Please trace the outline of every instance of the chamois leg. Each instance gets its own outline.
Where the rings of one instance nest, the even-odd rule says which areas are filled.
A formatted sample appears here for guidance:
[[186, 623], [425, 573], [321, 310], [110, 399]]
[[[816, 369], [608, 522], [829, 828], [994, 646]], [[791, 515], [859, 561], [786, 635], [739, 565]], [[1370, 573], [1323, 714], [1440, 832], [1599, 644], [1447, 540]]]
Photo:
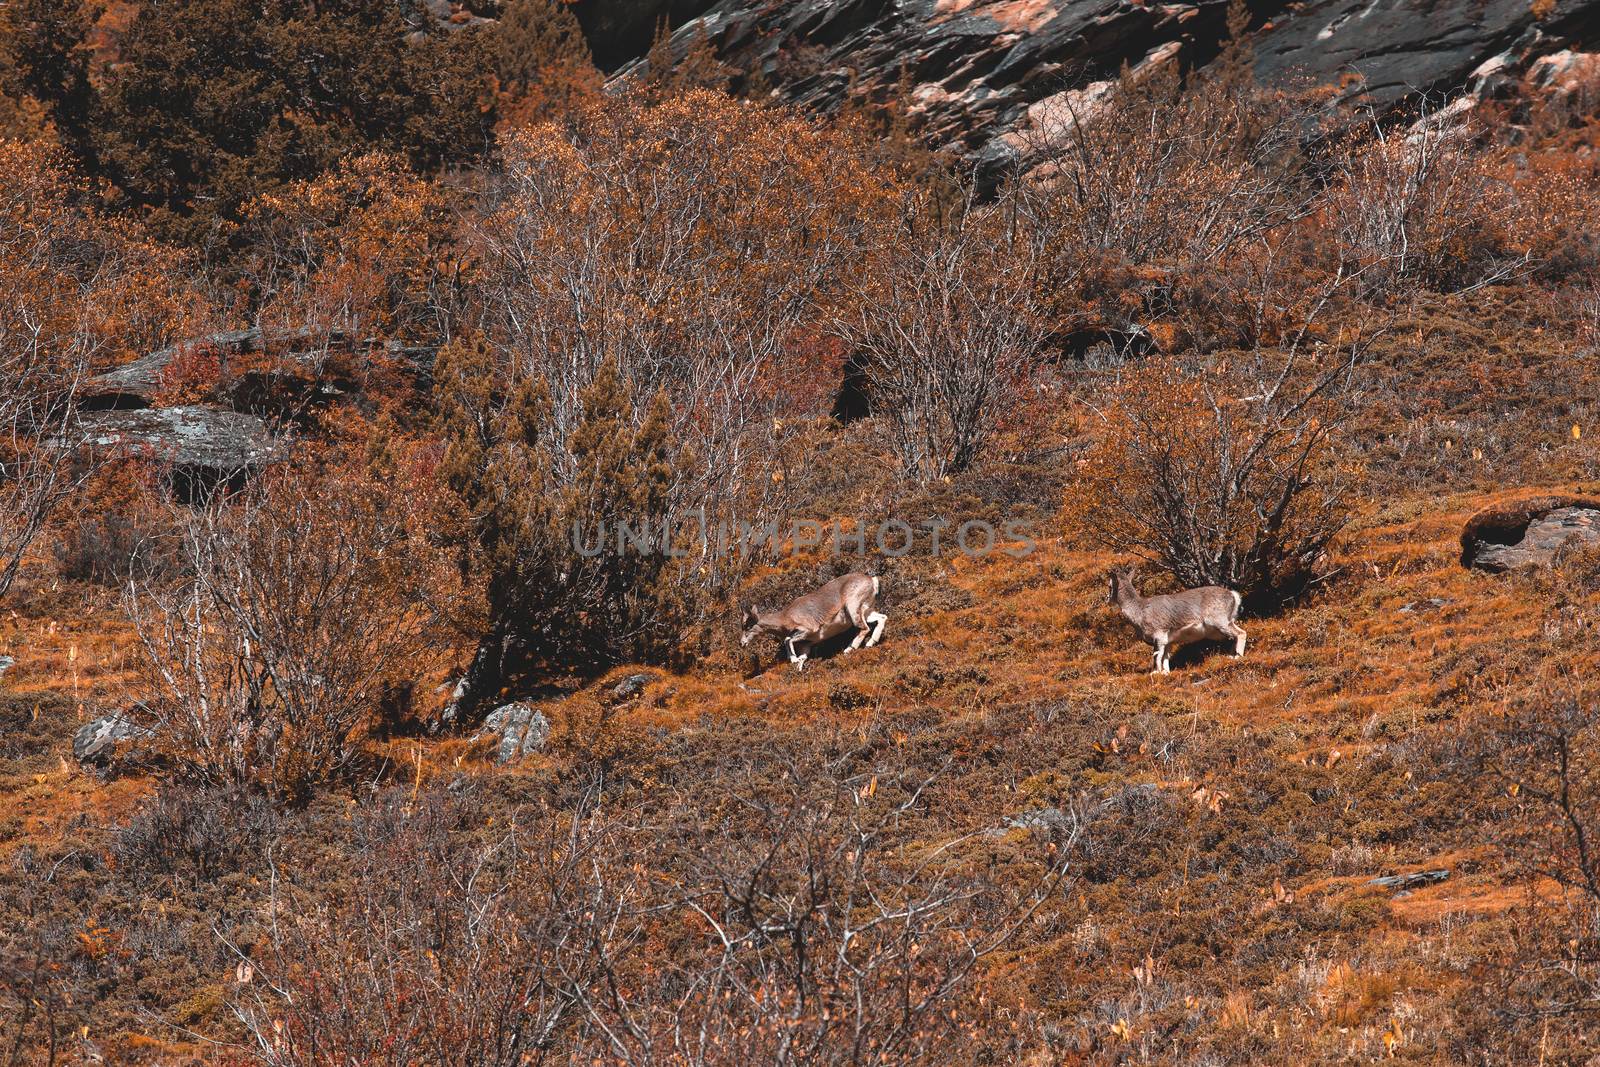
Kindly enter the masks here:
[[852, 640], [844, 650], [845, 655], [861, 648], [866, 640], [870, 633], [870, 624], [867, 620], [866, 612], [858, 608], [850, 612], [850, 621], [857, 631]]
[[791, 660], [797, 672], [803, 671], [804, 666], [808, 657], [810, 643], [797, 636], [789, 639]]
[[1159, 674], [1163, 673], [1166, 646], [1164, 641], [1159, 641], [1154, 645], [1152, 674]]
[[883, 635], [887, 619], [885, 614], [874, 611], [867, 614], [865, 621], [872, 630], [872, 634], [865, 643], [868, 648], [878, 644]]
[[1245, 630], [1234, 623], [1232, 629], [1232, 634], [1235, 640], [1234, 658], [1242, 658], [1245, 651], [1247, 640], [1247, 636]]

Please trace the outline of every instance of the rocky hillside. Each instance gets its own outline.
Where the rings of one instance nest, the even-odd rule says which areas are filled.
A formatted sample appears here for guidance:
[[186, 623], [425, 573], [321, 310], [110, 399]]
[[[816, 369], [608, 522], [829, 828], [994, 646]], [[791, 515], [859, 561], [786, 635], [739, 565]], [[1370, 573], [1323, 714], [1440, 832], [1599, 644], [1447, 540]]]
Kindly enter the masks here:
[[[723, 0], [676, 28], [673, 45], [680, 54], [703, 34], [720, 57], [742, 72], [757, 72], [786, 99], [823, 111], [835, 110], [851, 95], [885, 94], [908, 79], [914, 114], [934, 143], [955, 148], [990, 169], [1013, 157], [1029, 130], [1045, 125], [1075, 98], [1090, 99], [1096, 83], [1115, 77], [1121, 67], [1163, 63], [1203, 64], [1216, 57], [1227, 34], [1225, 1], [1154, 3], [1127, 0]], [[1600, 3], [1588, 0], [1345, 0], [1258, 0], [1250, 5], [1257, 74], [1272, 83], [1344, 84], [1347, 94], [1365, 93], [1382, 108], [1429, 95], [1492, 93], [1525, 74], [1543, 57], [1559, 56], [1536, 72], [1548, 78], [1577, 60], [1570, 53], [1600, 42]], [[598, 12], [613, 5], [592, 1], [579, 7], [595, 29], [616, 30]], [[617, 72], [622, 79], [640, 70], [640, 59]]]

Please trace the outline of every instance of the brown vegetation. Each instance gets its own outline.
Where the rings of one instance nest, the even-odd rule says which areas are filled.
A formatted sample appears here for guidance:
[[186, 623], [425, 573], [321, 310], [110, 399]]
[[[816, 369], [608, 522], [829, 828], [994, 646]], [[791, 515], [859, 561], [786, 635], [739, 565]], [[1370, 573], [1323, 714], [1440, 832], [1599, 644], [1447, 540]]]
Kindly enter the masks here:
[[[1593, 233], [1600, 129], [1582, 114], [1484, 102], [1518, 128], [1441, 112], [1399, 120], [1251, 85], [1241, 52], [1186, 80], [1171, 66], [1140, 67], [1067, 116], [1030, 172], [983, 192], [928, 157], [874, 142], [860, 116], [817, 120], [706, 88], [733, 84], [703, 47], [671, 62], [663, 36], [637, 89], [604, 95], [561, 5], [519, 0], [496, 28], [412, 28], [390, 3], [208, 3], [179, 19], [169, 4], [124, 11], [103, 70], [82, 49], [86, 8], [56, 12], [65, 47], [27, 56], [0, 86], [0, 536], [0, 753], [0, 1060], [17, 1063], [737, 1064], [1583, 1062], [1596, 1037], [1600, 881], [1594, 654], [1600, 556], [1569, 545], [1547, 571], [1491, 576], [1462, 567], [1461, 537], [1515, 525], [1535, 503], [1595, 499]], [[150, 402], [233, 405], [264, 417], [280, 448], [257, 469], [219, 474], [176, 502], [161, 454], [109, 457], [72, 448], [88, 376], [222, 326], [259, 327], [259, 345], [235, 355], [215, 341], [177, 345]], [[781, 602], [852, 569], [877, 574], [893, 624], [884, 643], [795, 672], [743, 661], [733, 631], [742, 604]], [[1248, 595], [1250, 652], [1238, 662], [1188, 648], [1159, 680], [1103, 596], [1106, 570], [1142, 556], [1170, 586], [1225, 583]], [[94, 768], [72, 760], [73, 732], [112, 711], [154, 731]], [[543, 716], [548, 736], [508, 765], [482, 714], [514, 698]], [[983, 553], [957, 549], [967, 519], [1016, 524]], [[890, 517], [914, 531], [908, 551], [889, 551], [868, 532]], [[260, 102], [248, 123], [220, 123], [229, 99]], [[349, 106], [356, 85], [384, 88], [374, 110]], [[7, 58], [29, 46], [0, 11]]]

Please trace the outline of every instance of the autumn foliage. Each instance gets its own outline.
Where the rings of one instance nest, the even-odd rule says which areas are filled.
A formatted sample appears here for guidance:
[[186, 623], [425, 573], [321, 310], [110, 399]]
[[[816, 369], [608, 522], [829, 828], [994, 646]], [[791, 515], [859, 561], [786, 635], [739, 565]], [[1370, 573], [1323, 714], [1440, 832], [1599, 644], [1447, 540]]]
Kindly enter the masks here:
[[[824, 117], [785, 106], [699, 36], [663, 32], [628, 79], [604, 83], [570, 5], [555, 0], [17, 3], [0, 7], [0, 599], [0, 825], [0, 1059], [20, 1063], [939, 1065], [955, 1063], [1580, 1062], [1596, 1036], [1597, 726], [1592, 646], [1600, 561], [1571, 543], [1540, 573], [1487, 576], [1461, 566], [1470, 514], [1533, 518], [1531, 501], [1595, 497], [1600, 129], [1585, 104], [1540, 102], [1528, 85], [1464, 105], [1375, 114], [1352, 88], [1257, 86], [1243, 36], [1201, 65], [1161, 54], [1035, 105], [999, 172], [917, 142], [926, 91]], [[1103, 595], [1109, 567], [1143, 563], [1146, 593], [1221, 584], [1242, 594], [1251, 644], [1239, 662], [1198, 644], [1161, 680]], [[852, 569], [880, 578], [887, 640], [792, 671], [734, 628], [739, 607], [780, 604]], [[154, 423], [193, 408], [271, 444], [243, 460], [190, 425], [128, 449], [102, 427]], [[964, 554], [957, 531], [973, 519], [1027, 534]], [[890, 552], [872, 533], [886, 519], [914, 528], [914, 547]], [[110, 721], [132, 728], [109, 752], [73, 752]]]

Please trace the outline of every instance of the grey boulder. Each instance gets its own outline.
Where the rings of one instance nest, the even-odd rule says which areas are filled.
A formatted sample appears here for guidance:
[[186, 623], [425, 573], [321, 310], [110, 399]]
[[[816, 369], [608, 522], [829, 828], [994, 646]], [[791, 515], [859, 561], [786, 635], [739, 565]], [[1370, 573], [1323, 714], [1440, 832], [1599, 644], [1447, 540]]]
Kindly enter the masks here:
[[1515, 527], [1501, 532], [1499, 536], [1487, 535], [1464, 546], [1471, 567], [1493, 573], [1502, 573], [1523, 568], [1550, 566], [1559, 551], [1570, 547], [1600, 544], [1600, 509], [1579, 505], [1559, 507], [1531, 516], [1518, 537]]
[[105, 765], [113, 759], [119, 746], [126, 742], [131, 743], [146, 740], [153, 736], [153, 731], [140, 726], [121, 712], [95, 719], [75, 732], [73, 739], [73, 755], [79, 761], [86, 764]]
[[246, 413], [200, 406], [180, 406], [160, 409], [119, 409], [85, 412], [82, 418], [88, 442], [97, 447], [122, 451], [172, 465], [175, 469], [227, 477], [274, 460], [279, 446], [260, 418]]
[[514, 762], [530, 754], [543, 750], [551, 730], [550, 721], [542, 712], [525, 703], [518, 702], [501, 706], [490, 713], [484, 721], [482, 728], [472, 740], [491, 735], [498, 735], [499, 741], [496, 751], [496, 762], [503, 764]]

